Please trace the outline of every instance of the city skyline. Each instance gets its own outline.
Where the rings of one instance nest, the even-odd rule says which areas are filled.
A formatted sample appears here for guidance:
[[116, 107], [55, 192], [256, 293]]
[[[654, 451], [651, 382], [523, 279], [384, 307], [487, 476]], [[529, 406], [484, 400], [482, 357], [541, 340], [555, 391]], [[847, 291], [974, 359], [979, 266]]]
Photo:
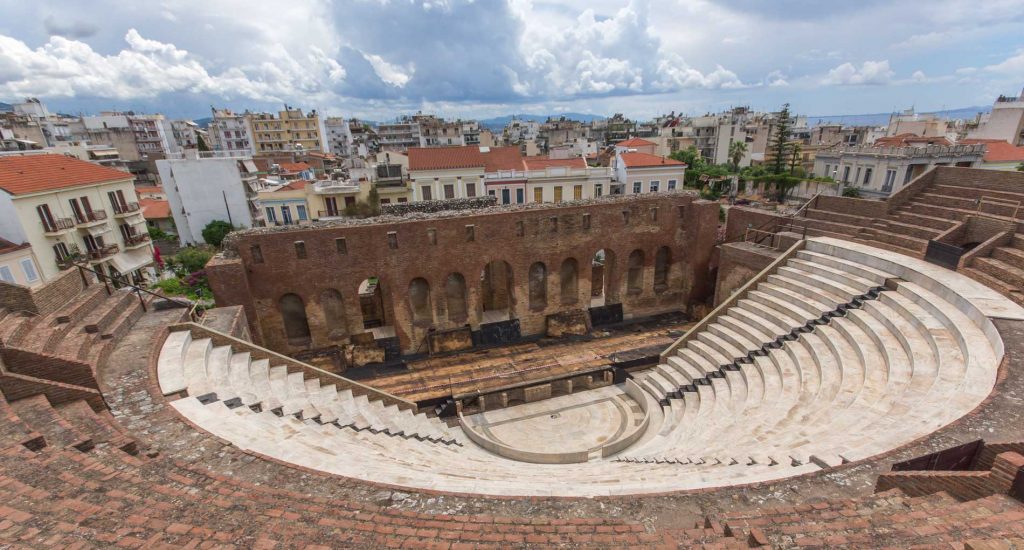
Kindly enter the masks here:
[[402, 112], [429, 111], [444, 115], [482, 118], [513, 113], [577, 112], [647, 118], [668, 111], [698, 114], [740, 104], [771, 111], [786, 102], [807, 115], [856, 114], [898, 111], [913, 106], [923, 111], [986, 105], [997, 95], [1019, 93], [1024, 66], [1021, 32], [1024, 1], [1002, 0], [978, 5], [956, 0], [937, 2], [924, 12], [909, 3], [866, 2], [853, 6], [823, 6], [801, 0], [773, 3], [770, 9], [742, 0], [715, 3], [654, 1], [610, 2], [402, 2], [301, 0], [287, 8], [222, 1], [164, 3], [151, 8], [111, 1], [85, 9], [71, 2], [1, 3], [6, 16], [0, 23], [0, 99], [10, 102], [38, 96], [60, 112], [92, 112], [114, 109], [164, 112], [171, 116], [200, 117], [213, 105], [242, 109], [274, 109], [286, 102], [309, 109], [385, 121]]

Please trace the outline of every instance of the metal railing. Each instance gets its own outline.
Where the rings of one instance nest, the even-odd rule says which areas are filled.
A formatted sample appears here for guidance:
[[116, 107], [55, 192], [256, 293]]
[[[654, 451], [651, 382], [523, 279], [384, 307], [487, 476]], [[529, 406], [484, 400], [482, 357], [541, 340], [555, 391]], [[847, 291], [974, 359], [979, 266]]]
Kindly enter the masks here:
[[85, 287], [90, 285], [89, 279], [86, 275], [87, 272], [95, 275], [98, 280], [102, 282], [108, 295], [113, 295], [112, 284], [115, 290], [120, 285], [128, 288], [138, 296], [142, 308], [144, 312], [148, 311], [143, 294], [148, 295], [163, 300], [189, 306], [188, 314], [190, 319], [194, 322], [198, 321], [201, 317], [202, 310], [199, 307], [198, 303], [186, 302], [182, 302], [170, 297], [150, 291], [131, 282], [126, 276], [114, 277], [80, 264], [76, 264]]
[[81, 217], [76, 217], [76, 224], [83, 224], [106, 220], [107, 218], [106, 210], [98, 209], [85, 212]]
[[44, 228], [44, 232], [49, 233], [53, 233], [74, 228], [75, 224], [73, 220], [69, 218], [57, 218], [52, 220], [52, 222], [41, 221]]
[[150, 240], [150, 235], [147, 233], [136, 233], [124, 237], [125, 242], [126, 246], [133, 246], [144, 243]]
[[97, 260], [115, 254], [119, 251], [119, 247], [116, 243], [112, 243], [99, 248], [87, 250], [87, 254], [90, 259]]
[[115, 215], [129, 214], [140, 210], [140, 206], [138, 202], [130, 202], [123, 205], [114, 205], [114, 211]]
[[976, 210], [976, 214], [984, 216], [996, 216], [998, 215], [980, 211], [986, 202], [996, 206], [1007, 208], [1013, 208], [1013, 213], [1010, 217], [1016, 220], [1021, 207], [1021, 201], [1017, 200], [1000, 198], [986, 195], [982, 195], [977, 201]]

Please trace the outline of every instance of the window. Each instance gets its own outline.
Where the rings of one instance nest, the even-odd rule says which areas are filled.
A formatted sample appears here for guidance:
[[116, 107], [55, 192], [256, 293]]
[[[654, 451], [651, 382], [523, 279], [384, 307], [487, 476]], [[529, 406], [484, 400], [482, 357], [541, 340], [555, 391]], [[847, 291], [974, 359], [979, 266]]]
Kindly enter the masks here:
[[293, 223], [290, 206], [286, 205], [281, 206], [282, 218], [283, 223], [287, 225]]
[[252, 263], [256, 264], [265, 262], [264, 261], [260, 245], [252, 245], [250, 248], [250, 252], [252, 259]]
[[8, 283], [14, 284], [15, 282], [12, 272], [8, 266], [0, 266], [0, 279]]
[[860, 180], [861, 169], [862, 168], [858, 166], [855, 173], [854, 180], [853, 178], [854, 183], [855, 183]]
[[444, 194], [444, 199], [451, 199], [455, 198], [454, 185], [452, 184], [446, 184], [443, 186]]
[[539, 186], [534, 188], [533, 198], [533, 202], [539, 203], [543, 203], [543, 188]]
[[520, 187], [519, 189], [516, 189], [516, 204], [523, 204], [526, 200], [526, 190]]
[[672, 191], [676, 190], [677, 186], [677, 180], [673, 179], [669, 179], [667, 183], [667, 189], [668, 191]]
[[573, 193], [574, 200], [580, 200], [584, 197], [582, 197], [583, 191], [583, 186], [581, 185], [575, 185], [574, 184]]
[[825, 163], [823, 176], [825, 177], [829, 177], [831, 165]]
[[633, 184], [633, 192], [634, 194], [638, 194], [642, 192], [642, 182], [640, 181], [634, 181]]
[[33, 262], [30, 258], [25, 258], [20, 261], [23, 270], [25, 275], [28, 282], [34, 282], [39, 279]]
[[889, 192], [892, 190], [896, 177], [896, 169], [888, 169], [886, 172], [885, 180], [882, 187], [882, 192]]
[[347, 244], [345, 238], [335, 238], [336, 246], [336, 250], [339, 255], [347, 255]]
[[850, 166], [845, 166], [843, 170], [843, 174], [842, 181], [844, 183], [848, 183], [849, 179], [850, 170]]
[[649, 190], [651, 193], [658, 192], [659, 190], [660, 185], [660, 181], [658, 180], [651, 180], [649, 184]]
[[67, 245], [63, 242], [59, 242], [52, 246], [57, 260], [62, 261], [69, 257], [70, 253]]
[[602, 196], [603, 192], [603, 185], [601, 184], [595, 184], [594, 187], [594, 197], [598, 197]]
[[469, 197], [476, 197], [476, 187], [475, 183], [467, 183], [466, 186], [466, 196]]
[[558, 203], [562, 201], [563, 199], [563, 188], [560, 186], [554, 188], [554, 202]]
[[511, 196], [510, 189], [506, 188], [501, 190], [501, 204], [511, 204]]
[[271, 207], [266, 207], [265, 209], [266, 213], [267, 221], [272, 223], [276, 223], [276, 214], [275, 210]]
[[327, 197], [324, 199], [327, 210], [326, 209], [326, 216], [337, 216], [339, 213], [336, 197]]
[[305, 205], [296, 205], [298, 219], [301, 221], [307, 221], [308, 218]]
[[425, 186], [421, 188], [421, 196], [422, 200], [427, 201], [432, 200], [432, 191], [429, 186]]
[[294, 245], [296, 253], [296, 257], [299, 259], [304, 259], [307, 257], [306, 252], [304, 241], [295, 241]]
[[863, 183], [864, 185], [868, 185], [870, 184], [873, 173], [873, 169], [869, 167], [865, 169]]

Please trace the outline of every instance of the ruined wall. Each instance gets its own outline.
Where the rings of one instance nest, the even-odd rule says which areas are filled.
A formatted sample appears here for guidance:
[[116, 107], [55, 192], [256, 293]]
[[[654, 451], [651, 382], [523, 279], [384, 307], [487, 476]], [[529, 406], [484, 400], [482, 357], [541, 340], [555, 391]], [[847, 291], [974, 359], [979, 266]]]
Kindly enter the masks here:
[[[525, 207], [488, 209], [474, 213], [419, 214], [403, 219], [389, 218], [325, 224], [317, 227], [253, 229], [231, 235], [229, 255], [212, 259], [206, 268], [218, 306], [243, 305], [255, 340], [284, 353], [344, 343], [364, 331], [358, 288], [365, 279], [377, 277], [385, 327], [393, 327], [403, 353], [428, 352], [427, 333], [468, 326], [476, 331], [485, 319], [484, 305], [507, 302], [506, 315], [518, 320], [523, 336], [544, 334], [547, 315], [589, 307], [592, 291], [590, 282], [593, 257], [601, 248], [609, 251], [606, 272], [608, 303], [621, 303], [626, 317], [683, 309], [692, 302], [706, 299], [714, 288], [707, 271], [717, 229], [718, 204], [681, 193], [602, 199], [567, 205], [529, 205]], [[282, 299], [291, 294], [298, 296], [304, 306], [309, 335], [307, 339], [295, 338], [295, 299], [288, 297], [291, 334], [286, 333]], [[546, 304], [531, 308], [528, 271], [535, 262], [544, 263]], [[506, 263], [511, 276], [507, 300], [500, 280], [487, 286], [482, 279], [486, 266]], [[462, 275], [465, 291], [465, 312], [449, 315], [449, 305], [459, 306], [448, 280], [452, 274]], [[641, 250], [640, 288], [627, 288], [628, 261], [634, 250]], [[670, 257], [663, 284], [655, 285], [656, 261], [660, 247], [667, 247]], [[564, 285], [562, 266], [567, 259], [575, 260], [577, 275], [576, 285]], [[323, 296], [336, 291], [340, 296], [341, 307], [326, 305]], [[575, 288], [575, 296], [561, 297], [562, 288]]]
[[786, 248], [779, 250], [756, 246], [749, 243], [738, 242], [721, 245], [718, 274], [715, 291], [714, 306], [718, 305], [728, 298], [736, 289], [740, 288], [778, 258], [778, 257]]

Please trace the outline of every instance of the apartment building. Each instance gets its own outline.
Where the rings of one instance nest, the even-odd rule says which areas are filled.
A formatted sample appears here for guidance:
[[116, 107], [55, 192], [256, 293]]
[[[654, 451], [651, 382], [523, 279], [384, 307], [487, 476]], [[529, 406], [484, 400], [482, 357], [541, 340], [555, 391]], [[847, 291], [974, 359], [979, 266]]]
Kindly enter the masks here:
[[128, 114], [127, 119], [133, 133], [138, 155], [140, 160], [163, 158], [167, 156], [180, 153], [182, 149], [175, 140], [172, 121], [160, 114], [142, 115]]
[[325, 131], [320, 117], [315, 110], [305, 115], [302, 110], [285, 105], [285, 110], [279, 111], [276, 115], [269, 113], [247, 113], [246, 118], [252, 133], [255, 154], [302, 150], [319, 150], [323, 148]]
[[976, 129], [968, 133], [968, 138], [975, 139], [996, 139], [1004, 141], [1016, 146], [1024, 146], [1024, 89], [1018, 97], [1007, 96], [1000, 96], [993, 105], [990, 113], [983, 115]]
[[134, 280], [141, 280], [146, 276], [145, 269], [153, 263], [152, 247], [130, 174], [61, 155], [45, 154], [0, 156], [0, 237], [15, 244], [28, 243], [38, 262], [38, 273], [45, 282], [78, 262], [112, 276], [128, 275]]
[[198, 126], [194, 121], [188, 120], [175, 120], [171, 122], [173, 138], [179, 149], [198, 149], [198, 137], [200, 130]]
[[15, 244], [0, 237], [0, 281], [5, 283], [14, 284], [30, 288], [35, 288], [44, 284], [44, 280], [40, 270], [38, 261], [35, 256], [31, 247], [28, 243]]
[[221, 156], [201, 156], [195, 153], [156, 161], [156, 165], [170, 208], [181, 245], [203, 244], [202, 229], [213, 220], [226, 221], [236, 227], [246, 228], [263, 225], [263, 217], [257, 201], [256, 180], [257, 169], [251, 159], [225, 155]]
[[218, 109], [212, 108], [212, 118], [207, 129], [210, 140], [211, 149], [220, 152], [237, 152], [248, 155], [255, 154], [255, 142], [247, 113], [237, 114], [228, 109]]
[[127, 162], [133, 162], [141, 160], [139, 149], [136, 144], [134, 132], [126, 114], [111, 112], [102, 112], [98, 115], [90, 116], [83, 116], [71, 123], [72, 134], [76, 139], [80, 139], [92, 144], [105, 144], [117, 150], [119, 160]]
[[871, 146], [839, 146], [818, 151], [815, 160], [813, 174], [830, 177], [839, 182], [841, 187], [856, 187], [862, 195], [870, 197], [884, 197], [896, 192], [912, 180], [935, 166], [975, 167], [981, 164], [986, 151], [985, 144], [952, 145], [945, 138], [912, 136], [905, 135], [879, 139]]
[[352, 153], [353, 137], [349, 122], [342, 117], [327, 117], [324, 122], [325, 134], [325, 151], [339, 156], [347, 156]]
[[613, 167], [617, 185], [613, 187], [612, 194], [636, 194], [675, 191], [682, 188], [687, 165], [683, 162], [649, 153], [632, 150], [626, 150], [617, 147]]
[[594, 198], [603, 196], [612, 192], [612, 173], [608, 167], [589, 167], [583, 158], [573, 158], [525, 157], [523, 161], [526, 172], [526, 202], [559, 202]]
[[377, 143], [380, 152], [405, 152], [412, 148], [422, 146], [422, 137], [419, 123], [411, 117], [405, 116], [393, 122], [379, 124], [376, 129]]

